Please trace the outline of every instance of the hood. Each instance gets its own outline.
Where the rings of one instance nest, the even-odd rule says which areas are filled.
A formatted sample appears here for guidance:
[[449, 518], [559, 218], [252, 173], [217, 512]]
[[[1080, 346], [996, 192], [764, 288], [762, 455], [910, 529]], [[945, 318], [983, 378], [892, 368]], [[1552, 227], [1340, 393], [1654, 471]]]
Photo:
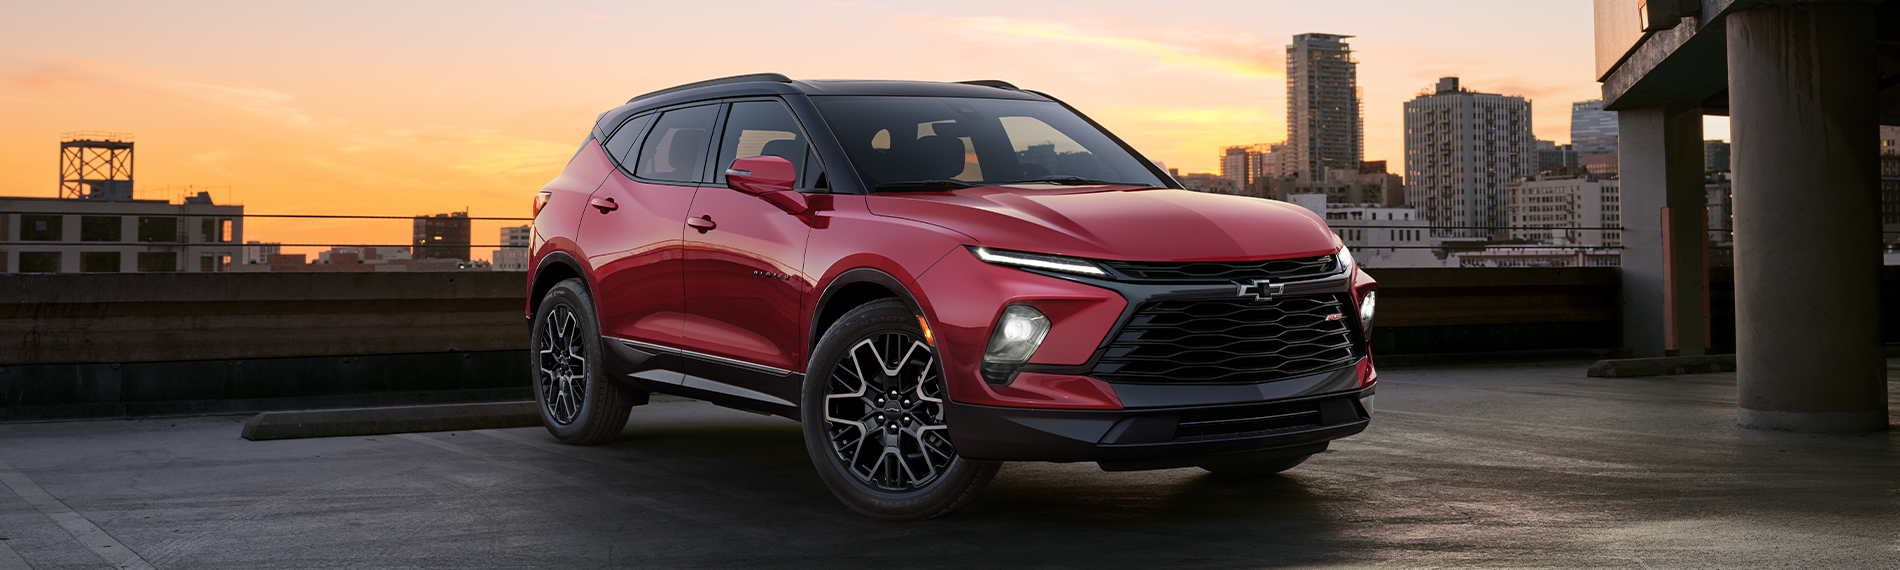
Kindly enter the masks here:
[[1215, 261], [1316, 256], [1336, 251], [1334, 236], [1319, 217], [1304, 208], [1274, 200], [1169, 189], [1116, 186], [1003, 185], [942, 192], [877, 194], [868, 197], [867, 204], [874, 214], [935, 224], [966, 234], [985, 247], [1102, 259], [1141, 261]]

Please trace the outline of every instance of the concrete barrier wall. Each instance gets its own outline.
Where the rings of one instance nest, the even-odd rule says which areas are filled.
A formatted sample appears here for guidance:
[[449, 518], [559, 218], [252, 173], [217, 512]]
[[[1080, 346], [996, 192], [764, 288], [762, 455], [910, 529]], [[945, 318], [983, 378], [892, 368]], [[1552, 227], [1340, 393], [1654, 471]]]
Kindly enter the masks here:
[[[236, 273], [3, 275], [0, 285], [0, 420], [309, 408], [416, 401], [470, 401], [527, 395], [528, 367], [523, 273], [454, 272], [366, 273]], [[1616, 268], [1369, 269], [1381, 283], [1374, 351], [1384, 365], [1609, 356], [1621, 346]]]
[[527, 333], [524, 316], [525, 274], [514, 272], [417, 272], [409, 273], [342, 272], [331, 273], [0, 274], [0, 364], [129, 362], [467, 351], [525, 350]]
[[1581, 268], [1402, 268], [1366, 270], [1381, 283], [1372, 352], [1382, 365], [1427, 364], [1453, 362], [1599, 358], [1616, 354], [1622, 345], [1619, 302], [1620, 278], [1617, 267]]

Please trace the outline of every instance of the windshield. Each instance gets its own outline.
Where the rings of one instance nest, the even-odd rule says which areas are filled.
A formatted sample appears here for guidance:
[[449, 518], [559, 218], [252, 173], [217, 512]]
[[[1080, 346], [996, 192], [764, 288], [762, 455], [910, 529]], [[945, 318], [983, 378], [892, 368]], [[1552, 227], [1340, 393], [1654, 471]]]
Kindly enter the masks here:
[[876, 191], [937, 190], [967, 186], [1036, 181], [1061, 184], [1106, 183], [1166, 187], [1148, 167], [1099, 130], [1063, 106], [1054, 102], [968, 98], [813, 96], [864, 181]]

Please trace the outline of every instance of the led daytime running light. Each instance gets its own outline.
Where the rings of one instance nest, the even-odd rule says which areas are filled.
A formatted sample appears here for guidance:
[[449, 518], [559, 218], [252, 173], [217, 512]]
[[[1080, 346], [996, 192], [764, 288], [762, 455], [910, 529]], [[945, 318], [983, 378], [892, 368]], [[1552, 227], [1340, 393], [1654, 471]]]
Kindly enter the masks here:
[[1103, 277], [1108, 277], [1107, 273], [1095, 265], [1079, 259], [1056, 256], [1033, 254], [1018, 252], [1002, 252], [980, 247], [972, 247], [971, 250], [983, 261], [995, 264], [1064, 272]]

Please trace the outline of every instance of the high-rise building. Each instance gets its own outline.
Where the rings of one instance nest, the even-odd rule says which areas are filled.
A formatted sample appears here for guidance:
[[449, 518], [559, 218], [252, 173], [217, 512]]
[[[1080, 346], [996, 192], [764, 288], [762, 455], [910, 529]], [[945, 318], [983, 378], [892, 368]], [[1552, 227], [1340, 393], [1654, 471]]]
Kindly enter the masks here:
[[493, 270], [500, 271], [526, 271], [528, 263], [531, 227], [529, 224], [520, 226], [500, 228], [499, 235], [503, 248], [495, 250], [492, 257]]
[[1718, 173], [1730, 171], [1730, 143], [1719, 140], [1704, 140], [1705, 173]]
[[1356, 64], [1349, 45], [1341, 40], [1352, 36], [1311, 33], [1296, 35], [1286, 50], [1286, 61], [1288, 146], [1292, 149], [1292, 170], [1277, 173], [1280, 178], [1292, 177], [1308, 181], [1323, 181], [1327, 169], [1356, 169], [1363, 156], [1362, 119], [1356, 79]]
[[1613, 179], [1599, 179], [1590, 175], [1541, 175], [1507, 184], [1511, 238], [1537, 241], [1551, 244], [1596, 247], [1613, 247], [1621, 244], [1621, 230], [1585, 229], [1596, 228], [1621, 227], [1620, 208], [1620, 181]]
[[1272, 152], [1283, 145], [1275, 143], [1232, 146], [1223, 148], [1220, 165], [1221, 176], [1234, 182], [1237, 188], [1251, 188], [1261, 179], [1274, 177], [1277, 170], [1273, 162]]
[[1613, 154], [1617, 152], [1618, 140], [1618, 125], [1615, 112], [1603, 110], [1601, 99], [1573, 103], [1571, 122], [1571, 144], [1580, 155]]
[[466, 211], [428, 216], [418, 216], [413, 219], [413, 259], [445, 259], [470, 260], [471, 226]]
[[1571, 144], [1558, 145], [1553, 141], [1537, 140], [1538, 168], [1540, 172], [1560, 169], [1564, 170], [1581, 168], [1580, 157]]
[[1505, 185], [1519, 178], [1535, 175], [1538, 158], [1532, 130], [1531, 103], [1523, 97], [1474, 92], [1460, 87], [1457, 77], [1446, 77], [1433, 88], [1404, 103], [1406, 136], [1405, 203], [1418, 210], [1445, 237], [1483, 238], [1503, 236], [1503, 230], [1474, 228], [1498, 228], [1507, 225]]

